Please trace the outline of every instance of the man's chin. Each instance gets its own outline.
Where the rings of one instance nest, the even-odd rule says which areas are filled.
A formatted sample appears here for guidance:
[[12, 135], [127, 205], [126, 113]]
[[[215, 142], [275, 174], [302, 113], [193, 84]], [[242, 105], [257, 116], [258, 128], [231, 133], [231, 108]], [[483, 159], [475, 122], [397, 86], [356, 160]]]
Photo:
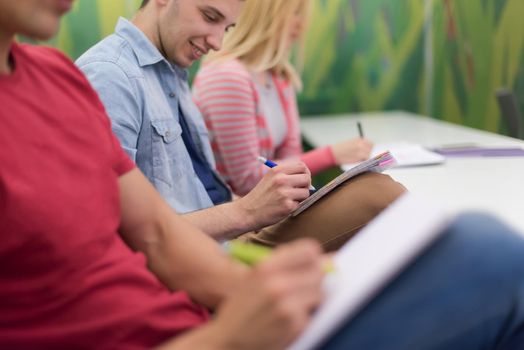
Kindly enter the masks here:
[[49, 32], [29, 33], [18, 33], [28, 38], [39, 41], [46, 41], [51, 39], [56, 35], [57, 31], [53, 31]]
[[45, 41], [50, 39], [54, 37], [57, 33], [59, 29], [59, 21], [55, 24], [50, 24], [37, 26], [33, 26], [25, 30], [20, 30], [19, 34], [32, 39], [40, 41]]
[[178, 59], [177, 59], [173, 61], [178, 67], [185, 68], [190, 68], [193, 64], [196, 61], [191, 59], [185, 58], [184, 60]]

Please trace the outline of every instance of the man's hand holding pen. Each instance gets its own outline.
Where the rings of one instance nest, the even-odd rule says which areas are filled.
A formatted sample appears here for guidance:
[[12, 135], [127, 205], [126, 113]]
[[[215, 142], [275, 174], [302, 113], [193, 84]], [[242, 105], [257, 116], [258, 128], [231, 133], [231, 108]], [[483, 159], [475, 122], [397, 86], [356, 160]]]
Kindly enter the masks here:
[[274, 167], [269, 169], [257, 186], [245, 196], [234, 202], [236, 202], [244, 216], [245, 220], [251, 221], [254, 227], [261, 228], [275, 223], [284, 218], [297, 208], [298, 204], [310, 195], [309, 188], [311, 184], [311, 175], [309, 170], [303, 162], [294, 160], [292, 161], [285, 161]]

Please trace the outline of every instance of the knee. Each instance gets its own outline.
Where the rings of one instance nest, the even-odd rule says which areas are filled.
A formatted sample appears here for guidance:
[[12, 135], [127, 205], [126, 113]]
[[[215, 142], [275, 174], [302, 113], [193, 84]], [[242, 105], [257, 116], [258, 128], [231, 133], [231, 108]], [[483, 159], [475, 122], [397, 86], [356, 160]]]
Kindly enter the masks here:
[[383, 210], [407, 191], [404, 186], [387, 175], [379, 173], [366, 173], [355, 178], [355, 187], [358, 187], [361, 193], [360, 199], [362, 205], [366, 205], [370, 209], [378, 213]]
[[471, 268], [488, 274], [492, 273], [497, 279], [509, 274], [513, 277], [524, 278], [524, 241], [523, 237], [497, 219], [488, 215], [476, 213], [468, 213], [459, 216], [448, 228], [441, 242], [437, 244], [442, 250], [445, 259], [456, 261], [458, 265], [466, 265]]
[[462, 245], [475, 246], [519, 246], [524, 244], [523, 236], [519, 234], [514, 230], [493, 216], [484, 213], [468, 212], [458, 216], [451, 224], [448, 229], [449, 233], [457, 237], [456, 238]]

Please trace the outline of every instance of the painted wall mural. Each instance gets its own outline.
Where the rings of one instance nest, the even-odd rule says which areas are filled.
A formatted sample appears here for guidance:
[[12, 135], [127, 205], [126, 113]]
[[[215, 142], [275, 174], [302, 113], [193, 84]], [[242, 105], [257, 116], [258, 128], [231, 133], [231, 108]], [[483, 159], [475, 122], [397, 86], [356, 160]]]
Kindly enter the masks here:
[[[524, 27], [521, 19], [524, 14], [524, 0], [313, 0], [314, 9], [305, 49], [306, 59], [303, 74], [305, 88], [298, 98], [303, 115], [401, 109], [492, 131], [505, 132], [505, 123], [501, 120], [494, 95], [496, 88], [505, 87], [515, 91], [524, 113]], [[57, 46], [75, 58], [101, 38], [112, 32], [118, 16], [130, 17], [140, 4], [141, 0], [77, 0], [73, 11], [64, 18], [59, 35], [49, 44]]]
[[332, 112], [337, 113], [371, 110], [392, 109], [420, 110], [421, 92], [423, 88], [423, 51], [424, 3], [420, 0], [404, 0], [400, 1], [382, 0], [327, 0], [314, 2], [314, 14], [306, 44], [306, 60], [303, 75], [305, 88], [300, 100], [307, 112], [320, 113]]
[[505, 130], [505, 124], [501, 122], [494, 92], [501, 87], [506, 87], [515, 92], [520, 101], [520, 108], [524, 113], [524, 26], [521, 19], [524, 14], [524, 1], [518, 0], [463, 1], [441, 0], [434, 6], [433, 23], [433, 49], [434, 55], [432, 69], [433, 81], [429, 114], [448, 120], [492, 131]]

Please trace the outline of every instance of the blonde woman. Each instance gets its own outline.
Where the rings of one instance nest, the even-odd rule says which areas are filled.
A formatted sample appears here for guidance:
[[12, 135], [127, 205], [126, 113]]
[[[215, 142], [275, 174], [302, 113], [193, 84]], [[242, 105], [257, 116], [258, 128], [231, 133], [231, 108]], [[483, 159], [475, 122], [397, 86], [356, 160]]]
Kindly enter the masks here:
[[301, 42], [306, 26], [310, 4], [310, 0], [247, 0], [236, 27], [226, 36], [222, 49], [210, 55], [197, 75], [194, 85], [194, 98], [203, 115], [210, 133], [218, 169], [236, 194], [243, 195], [249, 192], [260, 180], [267, 169], [256, 161], [258, 155], [278, 161], [299, 156], [314, 174], [333, 166], [360, 161], [368, 158], [372, 145], [370, 141], [360, 138], [325, 147], [315, 149], [306, 153], [302, 153], [296, 94], [302, 88], [302, 82], [290, 59], [292, 48]]

